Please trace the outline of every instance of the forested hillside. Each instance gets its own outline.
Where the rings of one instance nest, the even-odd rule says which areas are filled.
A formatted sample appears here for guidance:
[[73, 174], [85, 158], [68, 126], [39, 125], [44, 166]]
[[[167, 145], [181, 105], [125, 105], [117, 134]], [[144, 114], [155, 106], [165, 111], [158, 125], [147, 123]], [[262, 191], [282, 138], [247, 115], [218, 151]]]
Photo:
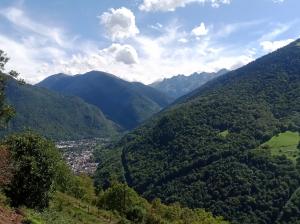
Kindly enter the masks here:
[[41, 88], [25, 84], [21, 84], [14, 80], [10, 79], [7, 84], [5, 91], [7, 103], [11, 105], [15, 109], [16, 113], [13, 119], [8, 123], [6, 128], [1, 130], [2, 135], [13, 132], [29, 129], [36, 131], [52, 139], [76, 139], [100, 137], [110, 137], [116, 135], [118, 131], [118, 126], [106, 118], [100, 110], [96, 107], [86, 103], [78, 97], [71, 97], [67, 96]]
[[286, 131], [299, 132], [300, 124], [300, 40], [259, 59], [237, 70], [231, 72], [201, 87], [188, 97], [182, 98], [180, 102], [155, 117], [150, 121], [125, 136], [116, 147], [122, 152], [121, 159], [125, 173], [120, 172], [125, 178], [128, 184], [149, 199], [157, 197], [168, 203], [178, 201], [190, 207], [200, 207], [211, 211], [216, 215], [221, 215], [234, 223], [292, 223], [295, 217], [287, 215], [291, 212], [290, 207], [299, 211], [298, 193], [294, 193], [300, 185], [300, 179], [296, 164], [283, 154], [279, 155], [272, 153], [268, 147], [259, 147], [274, 136]]
[[36, 85], [68, 95], [78, 96], [86, 102], [96, 106], [104, 113], [106, 117], [123, 127], [125, 129], [131, 129], [135, 127], [143, 121], [166, 106], [171, 102], [171, 98], [153, 88], [140, 83], [128, 82], [110, 74], [102, 72], [93, 71], [81, 75], [69, 76], [62, 74], [51, 76]]

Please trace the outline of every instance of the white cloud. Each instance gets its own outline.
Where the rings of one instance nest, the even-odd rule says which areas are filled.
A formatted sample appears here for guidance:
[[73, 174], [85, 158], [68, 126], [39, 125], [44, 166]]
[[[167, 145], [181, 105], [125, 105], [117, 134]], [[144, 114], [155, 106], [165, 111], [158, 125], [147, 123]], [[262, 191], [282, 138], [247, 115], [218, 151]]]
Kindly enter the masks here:
[[286, 0], [271, 0], [275, 3], [282, 3]]
[[200, 37], [200, 36], [204, 36], [208, 34], [208, 30], [203, 22], [201, 24], [193, 29], [191, 33], [195, 36]]
[[105, 12], [100, 16], [99, 16], [101, 24], [105, 27], [107, 36], [111, 38], [114, 41], [118, 39], [125, 39], [131, 37], [133, 37], [140, 32], [136, 25], [135, 21], [135, 17], [132, 11], [124, 7], [121, 8], [117, 9], [110, 9], [110, 12]]
[[189, 42], [187, 38], [180, 38], [178, 41], [178, 42], [183, 43], [188, 43]]
[[[159, 79], [173, 75], [180, 74], [190, 74], [196, 71], [206, 71], [210, 72], [218, 70], [222, 68], [232, 69], [245, 64], [254, 59], [255, 55], [247, 51], [247, 46], [240, 47], [221, 43], [213, 33], [215, 32], [208, 32], [205, 37], [195, 41], [195, 38], [191, 38], [191, 32], [186, 32], [180, 24], [176, 21], [161, 26], [157, 24], [160, 30], [155, 37], [141, 34], [134, 36], [128, 40], [122, 39], [122, 44], [118, 43], [109, 44], [105, 47], [99, 48], [99, 43], [74, 37], [58, 31], [61, 42], [57, 41], [50, 33], [43, 34], [35, 30], [35, 27], [39, 27], [44, 30], [62, 30], [57, 27], [51, 27], [41, 23], [36, 22], [21, 11], [22, 18], [26, 21], [26, 25], [13, 19], [7, 19], [16, 26], [12, 26], [17, 30], [18, 35], [14, 35], [14, 32], [0, 33], [0, 45], [8, 54], [11, 58], [9, 65], [10, 69], [14, 69], [20, 72], [23, 78], [31, 83], [35, 83], [50, 75], [61, 72], [69, 74], [76, 74], [83, 73], [93, 70], [98, 70], [114, 74], [121, 78], [131, 81], [140, 81], [146, 83], [150, 83]], [[67, 40], [72, 40], [71, 43], [65, 43]]]
[[271, 41], [264, 41], [260, 43], [260, 45], [266, 53], [267, 52], [272, 52], [276, 50], [285, 46], [294, 41], [294, 39], [285, 39], [287, 40]]
[[221, 4], [230, 4], [231, 0], [144, 0], [142, 4], [139, 7], [140, 10], [145, 11], [174, 11], [179, 7], [184, 7], [189, 4], [192, 3], [202, 3], [202, 4], [206, 3], [210, 3], [212, 7], [218, 8]]
[[289, 22], [291, 23], [281, 24], [276, 24], [276, 27], [272, 29], [273, 30], [265, 34], [260, 38], [260, 42], [265, 41], [273, 40], [274, 39], [279, 38], [277, 37], [287, 32], [294, 24], [294, 22]]
[[34, 21], [27, 17], [23, 11], [17, 8], [11, 7], [5, 9], [0, 11], [0, 15], [4, 16], [7, 19], [12, 23], [17, 26], [26, 30], [32, 32], [41, 36], [42, 37], [46, 37], [48, 41], [56, 44], [63, 47], [68, 47], [72, 41], [68, 40], [67, 42], [66, 38], [60, 28], [54, 27], [48, 27]]
[[154, 24], [156, 25], [150, 25], [149, 27], [155, 30], [159, 30], [158, 31], [162, 29], [163, 27], [163, 25], [159, 23]]
[[135, 48], [130, 45], [124, 45], [116, 44], [112, 44], [110, 47], [105, 49], [101, 50], [99, 54], [104, 57], [105, 57], [109, 56], [114, 58], [116, 62], [121, 62], [128, 65], [137, 64], [139, 60], [138, 59], [138, 55], [135, 49]]

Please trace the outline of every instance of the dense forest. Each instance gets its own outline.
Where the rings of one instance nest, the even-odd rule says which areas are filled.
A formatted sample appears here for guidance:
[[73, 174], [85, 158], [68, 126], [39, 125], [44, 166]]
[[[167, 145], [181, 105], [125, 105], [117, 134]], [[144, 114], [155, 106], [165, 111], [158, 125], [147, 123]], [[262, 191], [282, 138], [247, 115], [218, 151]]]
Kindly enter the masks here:
[[[112, 150], [121, 154], [121, 158], [113, 160], [123, 164], [122, 169], [115, 173], [119, 179], [124, 178], [127, 183], [148, 199], [159, 197], [165, 202], [170, 203], [178, 201], [189, 207], [198, 208], [204, 208], [216, 215], [222, 215], [233, 223], [294, 223], [297, 218], [294, 211], [299, 211], [298, 188], [300, 184], [299, 172], [295, 163], [284, 155], [275, 155], [266, 147], [259, 147], [274, 136], [287, 131], [299, 132], [300, 124], [300, 48], [298, 40], [285, 47], [210, 82], [187, 96], [180, 99], [177, 103], [132, 132], [126, 135]], [[108, 172], [101, 172], [101, 166], [97, 172], [98, 183], [103, 183], [100, 179], [107, 178]]]
[[38, 132], [47, 137], [55, 140], [60, 139], [76, 139], [100, 137], [111, 137], [117, 135], [120, 130], [120, 127], [106, 118], [102, 112], [96, 107], [85, 102], [81, 99], [77, 97], [65, 96], [61, 94], [27, 84], [18, 82], [10, 77], [5, 88], [6, 102], [15, 108], [16, 114], [0, 132], [1, 136], [14, 132], [18, 132], [30, 129]]

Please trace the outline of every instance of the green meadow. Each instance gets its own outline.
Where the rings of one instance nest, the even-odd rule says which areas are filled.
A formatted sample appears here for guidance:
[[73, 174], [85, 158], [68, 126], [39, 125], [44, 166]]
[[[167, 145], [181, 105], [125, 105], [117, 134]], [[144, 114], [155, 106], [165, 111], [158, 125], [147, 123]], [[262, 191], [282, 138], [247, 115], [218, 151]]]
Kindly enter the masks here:
[[266, 149], [270, 149], [272, 155], [276, 156], [280, 156], [285, 155], [285, 156], [293, 161], [297, 161], [296, 160], [300, 155], [300, 149], [297, 148], [298, 145], [300, 140], [299, 133], [297, 132], [286, 131], [286, 132], [278, 134], [279, 135], [274, 136], [268, 141], [263, 144], [262, 144], [260, 148]]

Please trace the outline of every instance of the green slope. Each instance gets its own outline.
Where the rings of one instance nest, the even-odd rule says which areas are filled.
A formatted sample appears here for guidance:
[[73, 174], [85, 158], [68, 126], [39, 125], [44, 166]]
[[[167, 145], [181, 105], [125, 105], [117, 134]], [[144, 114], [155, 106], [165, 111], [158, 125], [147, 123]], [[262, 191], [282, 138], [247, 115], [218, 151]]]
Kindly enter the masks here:
[[300, 137], [298, 132], [295, 132], [287, 131], [283, 133], [281, 133], [273, 137], [268, 141], [261, 145], [260, 148], [264, 149], [268, 149], [270, 150], [272, 155], [275, 156], [279, 156], [283, 155], [295, 162], [297, 162], [296, 161], [300, 154], [300, 150], [298, 147], [300, 141]]
[[299, 185], [299, 175], [292, 161], [284, 157], [273, 157], [268, 151], [253, 150], [277, 134], [289, 130], [298, 132], [300, 128], [300, 49], [297, 41], [286, 47], [261, 58], [235, 71], [229, 73], [201, 87], [188, 96], [180, 99], [177, 104], [164, 111], [142, 126], [125, 136], [116, 147], [122, 149], [122, 160], [126, 181], [137, 190], [148, 198], [160, 197], [166, 202], [179, 201], [188, 206], [205, 208], [217, 215], [221, 215], [235, 223], [274, 223], [287, 201]]
[[7, 85], [5, 92], [8, 102], [16, 111], [16, 115], [9, 123], [7, 128], [0, 133], [3, 135], [12, 132], [25, 130], [26, 129], [32, 129], [52, 139], [77, 139], [99, 137], [109, 137], [117, 134], [117, 126], [112, 122], [106, 119], [100, 110], [94, 106], [88, 104], [76, 97], [69, 97], [41, 88], [29, 85], [19, 85], [16, 81], [10, 80]]
[[[196, 224], [230, 224], [221, 217], [214, 217], [212, 214], [201, 209], [191, 209], [180, 206], [178, 203], [170, 205], [164, 205], [157, 199], [150, 203], [140, 196], [126, 185], [117, 184], [94, 198], [94, 202], [90, 203], [60, 192], [55, 192], [49, 206], [42, 211], [39, 211], [23, 207], [18, 209], [18, 214], [21, 213], [24, 218], [22, 223], [39, 224], [119, 224], [123, 223], [130, 224], [177, 224], [181, 223]], [[14, 224], [14, 217], [10, 214], [14, 211], [7, 203], [4, 195], [0, 194], [0, 223], [7, 223], [5, 218], [9, 219]], [[124, 203], [124, 193], [126, 197], [126, 201]]]

